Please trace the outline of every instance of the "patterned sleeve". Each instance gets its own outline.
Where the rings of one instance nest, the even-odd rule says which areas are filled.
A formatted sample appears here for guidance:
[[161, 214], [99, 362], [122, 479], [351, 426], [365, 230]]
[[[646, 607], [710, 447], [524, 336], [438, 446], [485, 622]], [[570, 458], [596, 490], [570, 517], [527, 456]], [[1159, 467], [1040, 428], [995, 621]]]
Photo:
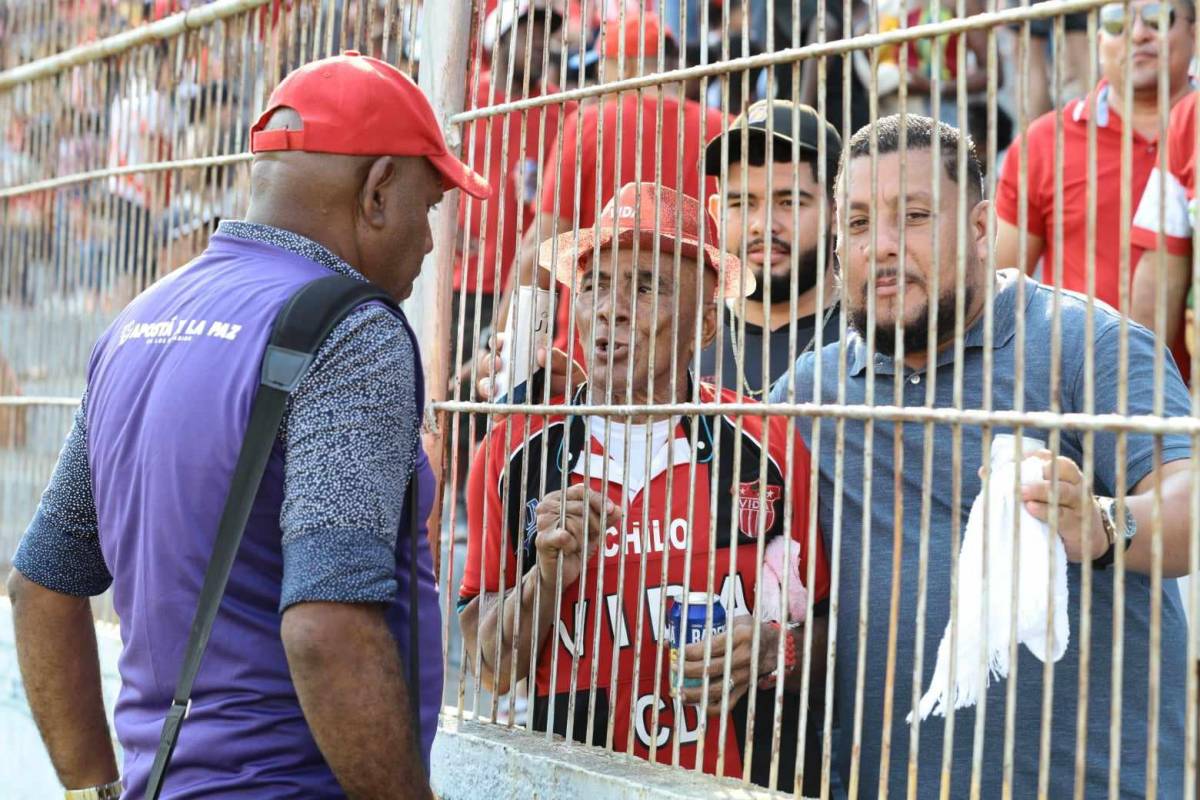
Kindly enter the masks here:
[[300, 601], [390, 602], [396, 594], [396, 547], [406, 489], [420, 444], [421, 409], [417, 408], [415, 347], [398, 319], [381, 306], [367, 306], [341, 322], [322, 345], [309, 372], [292, 397], [281, 434], [285, 452], [284, 496], [281, 513], [283, 572], [280, 611]]
[[87, 447], [86, 408], [87, 396], [85, 392], [56, 465], [33, 518], [23, 537], [13, 558], [13, 566], [26, 578], [52, 591], [80, 597], [98, 595], [106, 590], [113, 581], [100, 549], [97, 513], [93, 497]]

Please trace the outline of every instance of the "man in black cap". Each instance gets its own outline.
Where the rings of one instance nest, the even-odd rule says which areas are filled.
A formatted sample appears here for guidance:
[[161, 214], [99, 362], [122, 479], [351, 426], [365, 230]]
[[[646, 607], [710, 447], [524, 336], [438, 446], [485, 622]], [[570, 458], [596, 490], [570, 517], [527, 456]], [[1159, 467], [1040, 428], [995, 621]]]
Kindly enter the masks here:
[[[722, 334], [701, 353], [701, 375], [755, 398], [789, 369], [795, 358], [812, 343], [820, 326], [822, 344], [837, 340], [839, 326], [836, 291], [833, 279], [833, 185], [842, 146], [837, 131], [810, 107], [783, 100], [763, 100], [752, 105], [730, 124], [728, 131], [713, 138], [706, 147], [704, 170], [719, 180], [721, 189], [709, 198], [709, 210], [717, 220], [724, 249], [742, 259], [758, 280], [756, 290], [742, 301], [725, 304]], [[824, 270], [823, 295], [818, 293], [818, 273]], [[825, 162], [825, 183], [820, 182], [820, 163]]]

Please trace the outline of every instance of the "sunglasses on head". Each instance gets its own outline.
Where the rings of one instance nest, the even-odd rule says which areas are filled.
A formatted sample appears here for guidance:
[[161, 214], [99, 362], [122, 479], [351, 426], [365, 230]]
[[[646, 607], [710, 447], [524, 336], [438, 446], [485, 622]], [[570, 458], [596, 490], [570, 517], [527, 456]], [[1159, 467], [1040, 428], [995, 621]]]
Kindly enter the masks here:
[[[1168, 3], [1150, 2], [1140, 8], [1130, 8], [1132, 14], [1140, 16], [1143, 23], [1150, 30], [1159, 31], [1161, 9], [1165, 6], [1167, 10], [1167, 18], [1166, 29], [1172, 27], [1176, 18], [1175, 9]], [[1125, 7], [1120, 3], [1103, 6], [1100, 12], [1100, 23], [1105, 32], [1113, 36], [1123, 35], [1126, 20]]]

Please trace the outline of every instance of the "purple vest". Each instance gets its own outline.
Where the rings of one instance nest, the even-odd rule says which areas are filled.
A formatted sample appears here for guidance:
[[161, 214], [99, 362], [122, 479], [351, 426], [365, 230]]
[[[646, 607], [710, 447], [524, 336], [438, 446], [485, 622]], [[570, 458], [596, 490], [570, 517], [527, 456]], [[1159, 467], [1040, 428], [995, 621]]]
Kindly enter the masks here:
[[[126, 797], [141, 798], [179, 671], [200, 588], [258, 384], [261, 360], [276, 312], [300, 285], [331, 273], [326, 267], [274, 246], [217, 234], [200, 258], [135, 299], [98, 341], [89, 365], [87, 423], [88, 449], [103, 555], [113, 578], [113, 599], [124, 646], [119, 665], [123, 683], [115, 713], [116, 734], [124, 750]], [[184, 725], [165, 784], [164, 798], [247, 796], [262, 798], [320, 798], [344, 796], [309, 732], [292, 683], [280, 637], [281, 548], [279, 518], [283, 492], [283, 451], [278, 441], [269, 460], [195, 686], [191, 713]], [[435, 731], [443, 684], [438, 598], [424, 522], [433, 499], [434, 477], [422, 450], [417, 465], [420, 531], [401, 530], [396, 549], [398, 594], [387, 615], [404, 661], [408, 663], [409, 534], [418, 536], [419, 616], [431, 621], [420, 629], [421, 713], [426, 763]], [[423, 408], [423, 386], [417, 354], [417, 403]]]

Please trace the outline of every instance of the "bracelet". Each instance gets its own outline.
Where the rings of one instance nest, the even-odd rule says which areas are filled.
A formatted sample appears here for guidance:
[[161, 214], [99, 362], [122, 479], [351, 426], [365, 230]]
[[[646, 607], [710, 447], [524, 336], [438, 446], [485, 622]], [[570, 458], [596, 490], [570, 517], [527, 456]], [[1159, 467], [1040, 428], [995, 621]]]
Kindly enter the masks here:
[[779, 623], [773, 621], [766, 624], [773, 625], [785, 641], [784, 650], [784, 660], [782, 670], [776, 670], [760, 677], [759, 682], [759, 688], [769, 689], [776, 685], [778, 675], [788, 676], [794, 672], [797, 664], [795, 641], [789, 629], [781, 627]]
[[122, 782], [118, 780], [107, 784], [81, 789], [70, 789], [65, 791], [65, 800], [117, 800], [122, 792]]

